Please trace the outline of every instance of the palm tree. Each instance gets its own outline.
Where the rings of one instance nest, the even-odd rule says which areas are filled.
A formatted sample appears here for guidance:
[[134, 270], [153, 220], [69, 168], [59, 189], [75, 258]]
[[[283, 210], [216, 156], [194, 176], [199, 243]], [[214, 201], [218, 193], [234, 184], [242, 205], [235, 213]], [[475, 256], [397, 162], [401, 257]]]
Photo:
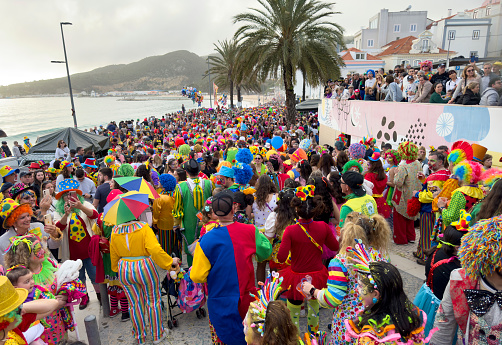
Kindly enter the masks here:
[[214, 44], [216, 52], [220, 55], [216, 56], [209, 56], [210, 65], [211, 65], [209, 72], [216, 75], [214, 82], [220, 89], [228, 89], [230, 94], [230, 108], [233, 109], [233, 100], [234, 84], [236, 76], [236, 70], [238, 50], [239, 48], [235, 39], [229, 40], [218, 41], [218, 44]]
[[328, 21], [329, 16], [340, 13], [331, 10], [333, 3], [316, 0], [258, 0], [263, 8], [240, 14], [234, 17], [234, 23], [245, 22], [236, 32], [235, 39], [240, 40], [242, 49], [247, 61], [255, 62], [261, 80], [271, 77], [277, 78], [281, 72], [286, 94], [286, 118], [289, 124], [294, 124], [296, 115], [294, 87], [295, 71], [301, 68], [307, 77], [307, 81], [319, 84], [324, 80], [337, 77], [341, 60], [337, 53], [337, 46], [344, 48], [343, 33], [343, 28], [335, 23]]

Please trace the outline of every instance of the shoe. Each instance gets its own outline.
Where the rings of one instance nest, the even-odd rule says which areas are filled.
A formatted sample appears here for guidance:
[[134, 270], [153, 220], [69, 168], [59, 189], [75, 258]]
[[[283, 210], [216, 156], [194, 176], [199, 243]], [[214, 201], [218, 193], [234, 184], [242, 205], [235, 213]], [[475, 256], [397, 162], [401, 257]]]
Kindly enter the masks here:
[[115, 318], [114, 317], [118, 316], [119, 312], [119, 310], [117, 307], [116, 309], [112, 309], [111, 308], [110, 313], [109, 317], [111, 318]]
[[415, 240], [409, 240], [408, 243], [414, 244], [415, 242]]
[[419, 255], [418, 257], [417, 252], [412, 252], [413, 257], [418, 258], [419, 258]]
[[167, 329], [166, 332], [165, 330], [163, 334], [158, 340], [154, 340], [153, 343], [154, 344], [158, 344], [162, 342], [167, 336], [168, 334]]
[[425, 266], [426, 264], [426, 262], [422, 259], [417, 259], [416, 262], [420, 265], [421, 265]]
[[125, 322], [130, 320], [130, 313], [128, 312], [123, 312], [121, 318], [121, 322]]
[[84, 294], [86, 295], [82, 297], [79, 307], [79, 310], [83, 310], [87, 308], [89, 302], [89, 298], [88, 294]]

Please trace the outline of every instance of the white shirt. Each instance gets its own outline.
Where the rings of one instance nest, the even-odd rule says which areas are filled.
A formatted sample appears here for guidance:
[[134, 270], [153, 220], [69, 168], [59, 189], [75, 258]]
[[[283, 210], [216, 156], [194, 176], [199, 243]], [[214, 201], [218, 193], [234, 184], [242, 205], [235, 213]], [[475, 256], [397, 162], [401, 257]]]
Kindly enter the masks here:
[[70, 153], [70, 151], [67, 146], [62, 149], [58, 147], [55, 152], [55, 158], [58, 159], [67, 159]]
[[446, 92], [450, 91], [451, 90], [455, 90], [456, 87], [459, 83], [460, 78], [458, 78], [454, 81], [451, 79], [449, 79], [446, 83]]
[[374, 85], [376, 81], [376, 79], [374, 78], [370, 79], [367, 79], [365, 82], [365, 88], [372, 88]]

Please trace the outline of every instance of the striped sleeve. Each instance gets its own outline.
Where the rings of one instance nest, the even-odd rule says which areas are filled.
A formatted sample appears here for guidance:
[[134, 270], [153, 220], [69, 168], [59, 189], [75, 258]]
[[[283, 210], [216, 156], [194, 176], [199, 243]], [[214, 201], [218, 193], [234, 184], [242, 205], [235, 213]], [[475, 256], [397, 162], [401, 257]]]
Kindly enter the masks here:
[[341, 304], [343, 300], [347, 293], [348, 287], [348, 273], [347, 269], [338, 258], [333, 258], [330, 262], [328, 270], [329, 271], [329, 275], [327, 283], [327, 288], [320, 290], [317, 297], [319, 303], [321, 307], [328, 308], [334, 308]]
[[178, 218], [182, 218], [184, 214], [183, 200], [182, 195], [179, 184], [178, 184], [175, 189], [174, 194], [174, 205], [172, 213], [173, 217]]

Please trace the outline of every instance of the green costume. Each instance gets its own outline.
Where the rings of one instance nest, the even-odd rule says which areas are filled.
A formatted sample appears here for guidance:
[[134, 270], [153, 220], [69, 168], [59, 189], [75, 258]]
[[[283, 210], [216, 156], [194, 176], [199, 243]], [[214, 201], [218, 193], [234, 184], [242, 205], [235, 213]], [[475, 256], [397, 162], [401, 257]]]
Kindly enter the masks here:
[[[200, 179], [188, 179], [196, 185], [189, 184], [189, 181], [183, 181], [177, 185], [174, 194], [174, 201], [173, 216], [179, 220], [181, 220], [182, 226], [185, 229], [184, 234], [187, 240], [188, 244], [192, 244], [198, 236], [200, 232], [198, 225], [199, 220], [196, 215], [200, 212], [206, 201], [212, 194], [212, 184], [210, 180]], [[185, 246], [185, 252], [187, 255], [188, 266], [192, 265], [193, 256], [189, 253], [186, 243]], [[202, 195], [196, 191], [198, 185], [202, 190]]]

